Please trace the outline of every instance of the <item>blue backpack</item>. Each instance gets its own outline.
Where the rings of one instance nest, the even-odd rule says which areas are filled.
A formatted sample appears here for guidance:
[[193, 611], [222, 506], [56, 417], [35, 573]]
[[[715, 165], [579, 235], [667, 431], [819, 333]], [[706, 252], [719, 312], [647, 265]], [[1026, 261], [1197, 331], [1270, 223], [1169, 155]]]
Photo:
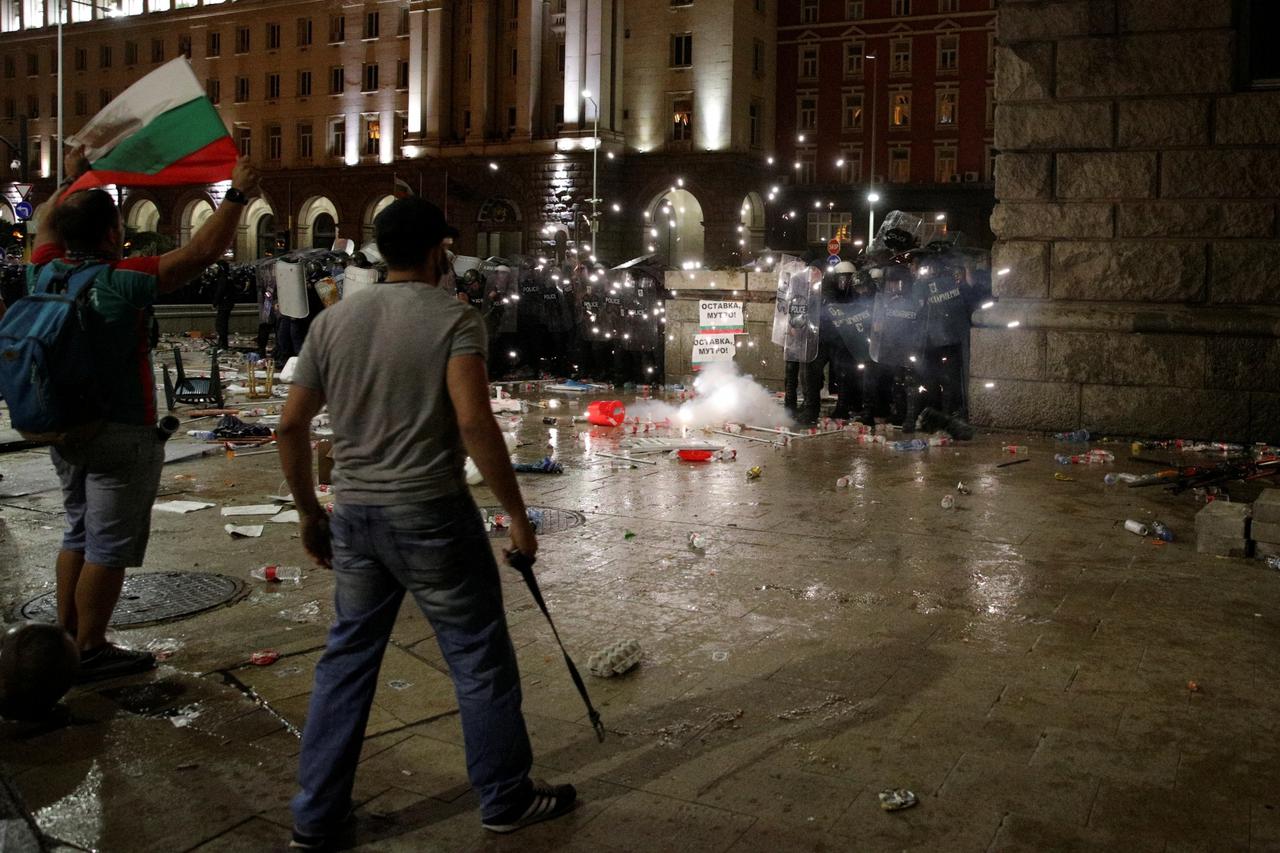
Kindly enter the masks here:
[[15, 301], [0, 321], [0, 394], [7, 402], [13, 427], [31, 440], [54, 440], [73, 428], [101, 420], [105, 409], [100, 391], [97, 331], [102, 321], [90, 302], [91, 289], [97, 277], [108, 266], [101, 263], [69, 268], [51, 263], [41, 269], [32, 293]]

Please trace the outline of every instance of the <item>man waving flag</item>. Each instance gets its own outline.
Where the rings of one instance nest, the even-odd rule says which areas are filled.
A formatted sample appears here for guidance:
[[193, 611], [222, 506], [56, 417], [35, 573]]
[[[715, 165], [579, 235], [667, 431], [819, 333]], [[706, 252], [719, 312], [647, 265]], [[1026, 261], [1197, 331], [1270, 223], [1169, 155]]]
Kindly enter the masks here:
[[230, 179], [238, 151], [218, 113], [206, 95], [185, 58], [179, 57], [140, 79], [98, 113], [69, 143], [82, 149], [90, 168], [69, 188], [70, 192], [108, 184], [164, 186], [212, 183]]

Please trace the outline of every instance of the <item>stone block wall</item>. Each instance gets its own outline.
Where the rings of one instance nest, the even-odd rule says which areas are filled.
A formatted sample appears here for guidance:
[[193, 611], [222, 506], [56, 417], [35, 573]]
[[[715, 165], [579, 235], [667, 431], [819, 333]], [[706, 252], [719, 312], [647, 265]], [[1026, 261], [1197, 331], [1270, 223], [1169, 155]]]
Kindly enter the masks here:
[[1280, 183], [1280, 92], [1252, 92], [1240, 77], [1233, 0], [1002, 0], [999, 11], [996, 86], [995, 270], [998, 305], [977, 315], [972, 338], [971, 413], [979, 424], [1051, 430], [1082, 426], [1101, 433], [1280, 441], [1280, 242], [1276, 210]]

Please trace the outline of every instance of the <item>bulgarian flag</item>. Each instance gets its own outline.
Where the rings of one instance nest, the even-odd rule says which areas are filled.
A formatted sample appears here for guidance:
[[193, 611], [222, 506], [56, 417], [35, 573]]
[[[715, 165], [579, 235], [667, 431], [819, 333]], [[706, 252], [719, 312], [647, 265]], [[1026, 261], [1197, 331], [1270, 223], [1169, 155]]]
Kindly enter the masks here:
[[82, 148], [91, 168], [70, 187], [68, 192], [110, 184], [164, 186], [211, 183], [229, 179], [239, 153], [213, 104], [209, 100], [186, 59], [180, 56], [140, 79], [93, 117], [68, 143]]

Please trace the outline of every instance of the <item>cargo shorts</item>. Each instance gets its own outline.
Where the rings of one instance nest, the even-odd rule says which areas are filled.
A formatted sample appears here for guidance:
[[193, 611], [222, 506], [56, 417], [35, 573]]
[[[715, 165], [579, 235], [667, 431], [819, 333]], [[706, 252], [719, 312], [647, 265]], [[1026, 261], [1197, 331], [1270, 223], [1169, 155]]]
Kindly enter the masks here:
[[137, 567], [142, 564], [149, 538], [152, 507], [157, 493], [164, 460], [164, 443], [155, 427], [108, 423], [93, 437], [83, 441], [71, 441], [51, 448], [51, 457], [61, 483], [66, 520], [62, 549], [83, 553], [87, 562], [115, 568]]

